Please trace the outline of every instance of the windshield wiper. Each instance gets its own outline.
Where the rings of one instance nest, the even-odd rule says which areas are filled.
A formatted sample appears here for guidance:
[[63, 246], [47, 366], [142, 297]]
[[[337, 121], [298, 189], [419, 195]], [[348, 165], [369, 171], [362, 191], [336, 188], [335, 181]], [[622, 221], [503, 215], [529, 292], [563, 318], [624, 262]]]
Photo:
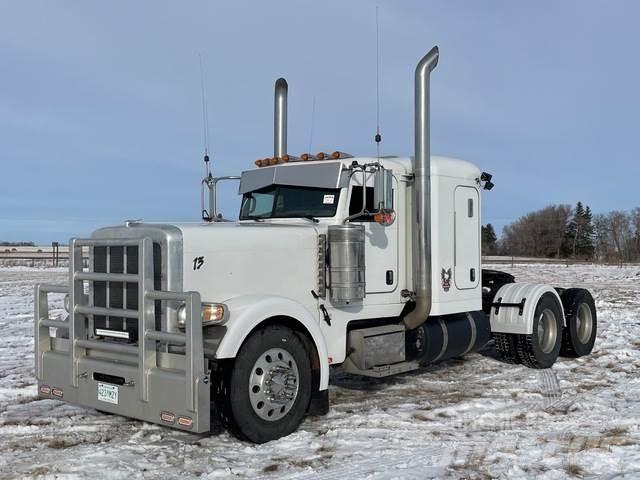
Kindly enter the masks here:
[[319, 220], [316, 218], [310, 215], [304, 215], [298, 218], [303, 218], [308, 220], [314, 223], [319, 223]]

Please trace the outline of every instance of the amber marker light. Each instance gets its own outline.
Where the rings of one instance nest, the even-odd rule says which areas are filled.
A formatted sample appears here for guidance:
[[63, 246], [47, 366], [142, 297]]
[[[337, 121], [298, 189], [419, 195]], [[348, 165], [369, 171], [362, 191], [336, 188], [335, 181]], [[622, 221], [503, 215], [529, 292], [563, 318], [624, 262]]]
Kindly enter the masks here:
[[316, 158], [317, 160], [321, 160], [325, 159], [326, 155], [324, 152], [320, 152], [316, 154]]
[[303, 153], [300, 157], [302, 161], [308, 161], [310, 159], [310, 155], [307, 153]]
[[202, 320], [203, 324], [210, 323], [220, 323], [224, 320], [225, 314], [225, 307], [223, 304], [207, 303], [202, 303]]
[[339, 159], [341, 156], [340, 152], [338, 151], [334, 151], [331, 155], [333, 159]]
[[395, 212], [391, 210], [381, 210], [383, 211], [376, 212], [373, 216], [374, 221], [379, 224], [383, 226], [389, 226], [393, 224], [395, 220]]
[[169, 412], [161, 412], [161, 413], [160, 417], [162, 421], [166, 423], [173, 424], [175, 421], [176, 417], [173, 413]]
[[178, 425], [183, 426], [181, 427], [191, 428], [193, 423], [193, 421], [191, 418], [187, 417], [178, 417], [178, 422], [177, 420]]

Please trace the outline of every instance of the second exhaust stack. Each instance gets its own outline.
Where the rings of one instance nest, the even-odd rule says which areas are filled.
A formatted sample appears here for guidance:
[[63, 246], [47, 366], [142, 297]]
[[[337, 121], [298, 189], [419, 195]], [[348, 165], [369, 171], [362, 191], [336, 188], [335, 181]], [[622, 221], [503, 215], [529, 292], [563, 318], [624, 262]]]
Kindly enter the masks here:
[[414, 310], [407, 314], [403, 320], [406, 326], [410, 329], [416, 328], [425, 322], [430, 314], [432, 303], [432, 273], [431, 250], [431, 217], [430, 213], [431, 203], [430, 175], [431, 171], [430, 134], [430, 74], [438, 63], [439, 53], [438, 47], [434, 46], [420, 61], [415, 69], [415, 126], [415, 150], [413, 165], [415, 177], [414, 184], [414, 194], [412, 226], [413, 236], [412, 240], [413, 272], [413, 290], [416, 304]]
[[288, 84], [284, 78], [279, 78], [275, 83], [274, 106], [274, 157], [281, 158], [287, 154], [287, 106]]

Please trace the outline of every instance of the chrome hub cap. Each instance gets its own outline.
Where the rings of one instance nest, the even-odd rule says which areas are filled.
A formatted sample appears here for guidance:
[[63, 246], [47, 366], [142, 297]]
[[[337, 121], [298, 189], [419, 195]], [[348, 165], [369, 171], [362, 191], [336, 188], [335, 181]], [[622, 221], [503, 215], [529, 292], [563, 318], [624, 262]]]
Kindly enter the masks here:
[[250, 401], [254, 411], [261, 419], [269, 421], [276, 421], [284, 417], [292, 407], [297, 397], [299, 385], [299, 374], [297, 365], [292, 355], [284, 349], [274, 348], [266, 351], [258, 358], [253, 367], [249, 380], [249, 391]]
[[582, 344], [586, 344], [589, 340], [591, 336], [593, 327], [593, 320], [592, 313], [590, 307], [586, 303], [582, 303], [579, 307], [576, 319], [576, 331], [578, 339]]
[[553, 311], [549, 309], [545, 309], [540, 316], [538, 320], [538, 327], [537, 331], [538, 337], [538, 342], [541, 349], [545, 354], [552, 352], [556, 344], [557, 336], [558, 335], [556, 317]]

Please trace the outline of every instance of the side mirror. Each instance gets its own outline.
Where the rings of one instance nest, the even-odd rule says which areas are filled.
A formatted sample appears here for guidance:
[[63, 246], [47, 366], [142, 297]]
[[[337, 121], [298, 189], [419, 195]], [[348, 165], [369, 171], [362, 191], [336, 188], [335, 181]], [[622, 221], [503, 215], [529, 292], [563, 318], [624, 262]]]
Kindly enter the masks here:
[[374, 200], [373, 211], [375, 221], [385, 226], [391, 225], [395, 219], [395, 213], [393, 209], [393, 175], [391, 170], [380, 167], [374, 174]]

